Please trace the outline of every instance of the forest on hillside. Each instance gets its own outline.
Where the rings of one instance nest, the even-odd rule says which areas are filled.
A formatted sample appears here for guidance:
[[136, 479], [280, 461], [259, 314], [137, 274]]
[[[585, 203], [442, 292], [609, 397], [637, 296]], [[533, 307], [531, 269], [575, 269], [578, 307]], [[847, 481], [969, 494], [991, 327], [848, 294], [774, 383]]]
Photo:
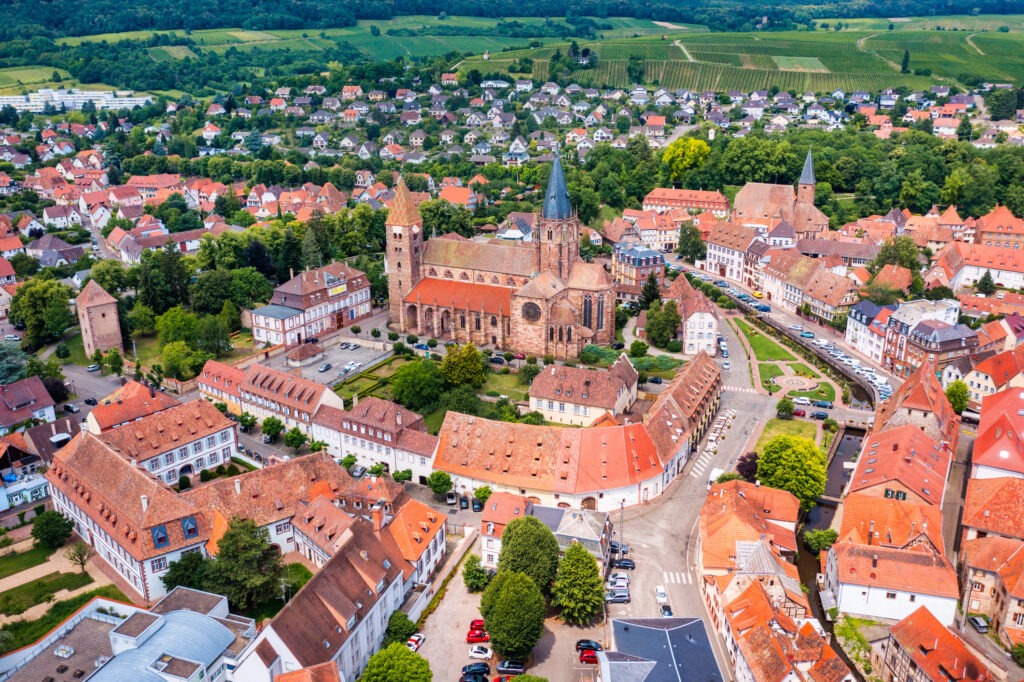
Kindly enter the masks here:
[[240, 26], [248, 30], [328, 28], [350, 26], [358, 19], [386, 19], [399, 15], [465, 15], [501, 18], [520, 16], [559, 16], [630, 17], [706, 25], [711, 31], [790, 30], [810, 26], [817, 17], [861, 17], [922, 16], [963, 13], [1008, 14], [1024, 12], [1024, 0], [975, 0], [968, 4], [946, 0], [836, 0], [810, 4], [788, 0], [777, 2], [726, 0], [652, 0], [640, 3], [627, 0], [493, 0], [485, 3], [474, 0], [351, 0], [328, 2], [309, 0], [165, 0], [159, 4], [141, 0], [92, 0], [84, 6], [75, 0], [9, 0], [0, 4], [0, 41], [18, 38], [75, 36], [138, 30], [191, 30]]

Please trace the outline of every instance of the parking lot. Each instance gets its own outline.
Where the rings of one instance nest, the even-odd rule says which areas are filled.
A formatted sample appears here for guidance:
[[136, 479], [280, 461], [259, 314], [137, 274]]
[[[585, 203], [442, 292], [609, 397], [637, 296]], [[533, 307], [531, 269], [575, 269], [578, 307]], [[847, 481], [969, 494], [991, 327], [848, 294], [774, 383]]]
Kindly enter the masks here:
[[[319, 382], [332, 384], [339, 380], [355, 374], [369, 366], [377, 359], [384, 355], [385, 351], [370, 348], [367, 342], [360, 340], [353, 341], [349, 339], [333, 339], [330, 346], [325, 348], [323, 359], [307, 362], [302, 368], [302, 376], [307, 379]], [[284, 371], [291, 371], [295, 368], [288, 364], [284, 354], [260, 363]], [[346, 364], [352, 362], [362, 364], [351, 371], [345, 371]], [[326, 363], [332, 366], [329, 370], [321, 372], [320, 368]], [[355, 344], [358, 348], [341, 348], [345, 344]]]

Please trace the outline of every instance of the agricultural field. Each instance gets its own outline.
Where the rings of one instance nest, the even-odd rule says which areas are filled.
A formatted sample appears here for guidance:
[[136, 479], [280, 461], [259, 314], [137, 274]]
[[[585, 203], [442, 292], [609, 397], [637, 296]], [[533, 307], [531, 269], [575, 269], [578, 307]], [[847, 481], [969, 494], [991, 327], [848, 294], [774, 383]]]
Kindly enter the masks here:
[[888, 18], [829, 18], [816, 20], [819, 27], [827, 23], [830, 28], [841, 22], [845, 30], [872, 31], [888, 31], [891, 24], [893, 31], [915, 31], [940, 29], [946, 31], [996, 31], [1005, 26], [1011, 31], [1024, 31], [1024, 15], [951, 15], [943, 16]]
[[[29, 91], [45, 88], [68, 88], [75, 87], [91, 90], [117, 90], [112, 86], [100, 83], [80, 84], [65, 70], [41, 66], [25, 66], [0, 69], [0, 95], [19, 95]], [[54, 72], [59, 73], [60, 81], [52, 80]]]

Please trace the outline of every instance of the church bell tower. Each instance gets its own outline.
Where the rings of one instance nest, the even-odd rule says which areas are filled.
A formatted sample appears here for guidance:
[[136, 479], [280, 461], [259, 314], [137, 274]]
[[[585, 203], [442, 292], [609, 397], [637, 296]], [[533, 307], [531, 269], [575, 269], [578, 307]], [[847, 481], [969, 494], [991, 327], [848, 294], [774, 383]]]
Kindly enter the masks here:
[[560, 158], [556, 155], [552, 167], [544, 198], [542, 210], [535, 232], [536, 253], [535, 266], [537, 272], [551, 272], [564, 282], [567, 282], [572, 266], [579, 260], [580, 225], [576, 212], [572, 209]]

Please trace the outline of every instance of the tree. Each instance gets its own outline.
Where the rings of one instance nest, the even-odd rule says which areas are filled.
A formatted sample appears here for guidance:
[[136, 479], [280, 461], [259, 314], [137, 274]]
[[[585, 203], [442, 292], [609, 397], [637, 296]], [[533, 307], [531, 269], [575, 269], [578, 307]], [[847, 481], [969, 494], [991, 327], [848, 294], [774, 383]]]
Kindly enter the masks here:
[[830, 548], [838, 539], [838, 533], [835, 529], [811, 530], [804, 531], [803, 538], [806, 545], [815, 553], [819, 553]]
[[445, 380], [438, 365], [430, 360], [423, 359], [401, 366], [392, 377], [392, 395], [395, 401], [412, 410], [423, 409], [436, 404], [444, 389]]
[[156, 318], [155, 326], [161, 347], [176, 341], [182, 341], [190, 348], [196, 337], [197, 317], [192, 313], [185, 310], [181, 305], [170, 308]]
[[776, 407], [776, 412], [779, 417], [789, 419], [787, 418], [792, 418], [795, 407], [792, 399], [788, 396], [778, 400]]
[[758, 461], [757, 477], [763, 485], [788, 491], [800, 500], [801, 508], [806, 511], [812, 508], [825, 489], [826, 473], [825, 454], [812, 439], [796, 436], [780, 435], [771, 439], [763, 448]]
[[196, 350], [213, 355], [215, 357], [221, 357], [231, 352], [232, 348], [228, 326], [224, 320], [217, 315], [205, 315], [196, 321], [195, 327], [194, 346]]
[[284, 282], [292, 278], [295, 272], [302, 270], [302, 246], [292, 230], [288, 229], [281, 245], [277, 260], [277, 271], [279, 281]]
[[149, 336], [156, 332], [156, 318], [154, 312], [149, 306], [137, 301], [127, 316], [131, 332], [144, 336]]
[[431, 682], [433, 678], [428, 661], [407, 647], [404, 642], [395, 642], [380, 650], [370, 657], [360, 678], [361, 682], [392, 682], [397, 679], [406, 682]]
[[541, 367], [536, 364], [528, 364], [519, 368], [517, 378], [519, 384], [522, 385], [529, 386], [536, 377], [541, 371]]
[[66, 329], [74, 324], [74, 317], [70, 311], [69, 302], [74, 296], [71, 288], [54, 279], [30, 278], [20, 286], [10, 302], [9, 318], [12, 323], [25, 324], [24, 343], [29, 348], [37, 348], [47, 342], [60, 339]]
[[452, 386], [469, 385], [475, 387], [481, 386], [485, 380], [485, 363], [482, 355], [473, 343], [470, 342], [464, 345], [449, 348], [441, 364], [440, 372], [445, 381]]
[[463, 578], [466, 588], [472, 593], [481, 592], [488, 586], [489, 578], [487, 571], [483, 567], [480, 558], [475, 554], [471, 553], [467, 558], [463, 570]]
[[26, 372], [26, 366], [28, 357], [17, 342], [2, 342], [0, 345], [0, 385], [4, 385], [12, 383], [24, 377]]
[[273, 440], [283, 431], [284, 425], [282, 421], [275, 417], [271, 416], [264, 419], [261, 425], [261, 429], [265, 435], [269, 436]]
[[67, 547], [64, 552], [64, 555], [73, 565], [78, 566], [82, 574], [86, 574], [86, 566], [95, 554], [95, 550], [89, 545], [83, 541], [79, 540]]
[[741, 456], [736, 465], [736, 470], [741, 476], [745, 480], [752, 483], [757, 479], [757, 472], [758, 452], [752, 451]]
[[507, 524], [502, 536], [502, 546], [499, 554], [498, 565], [499, 571], [510, 571], [523, 573], [530, 577], [542, 592], [548, 593], [555, 578], [558, 565], [559, 551], [557, 540], [551, 530], [534, 516], [526, 516], [513, 519]]
[[410, 620], [408, 616], [400, 610], [395, 610], [389, 618], [388, 625], [385, 632], [385, 636], [381, 646], [386, 647], [393, 643], [400, 643], [404, 645], [412, 634], [416, 633], [416, 624]]
[[967, 407], [969, 399], [969, 390], [967, 384], [962, 380], [959, 379], [952, 382], [946, 389], [946, 396], [955, 412], [960, 415]]
[[186, 587], [198, 590], [206, 590], [206, 576], [207, 570], [212, 560], [203, 556], [201, 552], [189, 552], [181, 555], [178, 560], [169, 564], [168, 569], [160, 578], [166, 590], [169, 591], [178, 586]]
[[482, 503], [486, 503], [492, 493], [491, 487], [485, 485], [479, 487], [475, 489], [473, 494], [475, 499], [479, 500]]
[[676, 301], [670, 300], [663, 304], [659, 301], [654, 302], [648, 311], [646, 329], [648, 340], [657, 347], [666, 347], [669, 342], [675, 340], [677, 331], [680, 327], [682, 320], [681, 316], [678, 312]]
[[1024, 643], [1018, 643], [1013, 646], [1011, 650], [1011, 656], [1015, 663], [1019, 666], [1024, 666]]
[[219, 312], [225, 300], [229, 300], [232, 296], [233, 278], [231, 273], [226, 270], [207, 270], [198, 275], [190, 288], [190, 292], [192, 304], [192, 309], [197, 315], [212, 314]]
[[871, 266], [873, 271], [877, 271], [887, 264], [895, 264], [909, 269], [914, 272], [920, 269], [920, 258], [917, 246], [912, 237], [908, 236], [899, 236], [892, 239], [883, 244]]
[[437, 199], [423, 202], [417, 207], [422, 219], [423, 234], [427, 235], [444, 234], [454, 232], [465, 237], [472, 237], [476, 234], [472, 219], [472, 213], [464, 207], [454, 204], [442, 199]]
[[602, 614], [604, 594], [602, 579], [595, 558], [579, 543], [574, 542], [567, 548], [559, 566], [552, 590], [553, 601], [561, 610], [562, 619], [569, 625], [582, 626], [588, 625]]
[[427, 477], [427, 486], [433, 491], [436, 496], [440, 496], [452, 489], [452, 480], [449, 474], [443, 471], [435, 470]]
[[642, 288], [639, 302], [640, 308], [646, 310], [656, 301], [661, 301], [660, 286], [656, 274], [651, 272], [644, 284]]
[[307, 442], [308, 438], [306, 434], [297, 427], [294, 427], [286, 433], [284, 439], [284, 444], [288, 447], [292, 448], [297, 452]]
[[236, 610], [245, 611], [270, 599], [276, 594], [279, 579], [284, 572], [279, 551], [270, 545], [268, 531], [252, 520], [235, 517], [229, 522], [228, 527], [218, 542], [218, 552], [216, 560], [209, 566], [207, 581], [209, 591], [227, 596], [230, 603]]
[[74, 522], [56, 511], [48, 510], [36, 516], [33, 520], [31, 535], [38, 544], [53, 549], [62, 546], [71, 535], [74, 528]]
[[255, 267], [244, 267], [231, 270], [231, 290], [230, 299], [237, 309], [250, 309], [269, 300], [273, 293], [273, 286], [264, 273]]
[[635, 340], [630, 344], [629, 351], [629, 356], [633, 358], [639, 358], [645, 356], [649, 348], [647, 344], [639, 340]]
[[381, 333], [380, 329], [375, 327], [375, 328], [371, 329], [370, 332], [371, 336], [375, 339], [379, 339], [381, 337]]
[[105, 361], [111, 372], [117, 376], [121, 376], [123, 374], [124, 366], [124, 360], [120, 352], [117, 348], [111, 348], [108, 352]]
[[169, 242], [161, 251], [144, 251], [138, 271], [138, 300], [153, 310], [156, 315], [160, 315], [176, 305], [188, 304], [190, 274], [183, 260], [183, 254], [173, 242]]
[[[162, 350], [162, 357], [163, 363], [161, 371], [178, 380], [186, 380], [194, 376], [194, 352], [185, 341], [174, 341], [164, 346]], [[157, 366], [154, 366], [154, 374]]]
[[732, 471], [728, 471], [719, 475], [714, 481], [716, 484], [720, 484], [728, 482], [734, 480], [743, 480], [743, 478], [738, 472]]
[[692, 221], [687, 221], [681, 224], [678, 247], [678, 253], [682, 255], [684, 259], [691, 263], [704, 259], [707, 253], [706, 244], [701, 237], [699, 230], [694, 226]]
[[701, 167], [710, 155], [711, 149], [707, 142], [698, 138], [690, 137], [683, 137], [671, 143], [662, 154], [662, 161], [667, 167], [670, 179], [674, 182], [681, 182], [689, 170]]
[[[520, 659], [526, 658], [543, 634], [546, 605], [544, 597], [537, 585], [528, 575], [517, 571], [499, 570], [498, 574], [485, 591], [481, 603], [481, 610], [492, 648], [503, 657]], [[488, 608], [484, 612], [485, 601]]]
[[982, 295], [989, 296], [996, 292], [996, 285], [990, 270], [986, 270], [985, 272], [975, 285], [975, 289]]
[[905, 74], [910, 72], [909, 64], [910, 60], [910, 55], [909, 50], [905, 50], [901, 63], [901, 72]]
[[57, 345], [54, 352], [55, 356], [61, 360], [65, 360], [69, 358], [71, 354], [70, 350], [66, 344], [61, 340]]
[[302, 258], [304, 263], [307, 268], [320, 268], [323, 264], [323, 256], [315, 230], [307, 226], [302, 244]]
[[[222, 322], [229, 333], [240, 330], [240, 312], [236, 305], [230, 300], [225, 300], [220, 311], [216, 317]], [[230, 343], [230, 335], [227, 343]]]
[[239, 416], [238, 421], [239, 425], [244, 428], [244, 432], [247, 432], [256, 426], [257, 418], [248, 412], [244, 412]]

